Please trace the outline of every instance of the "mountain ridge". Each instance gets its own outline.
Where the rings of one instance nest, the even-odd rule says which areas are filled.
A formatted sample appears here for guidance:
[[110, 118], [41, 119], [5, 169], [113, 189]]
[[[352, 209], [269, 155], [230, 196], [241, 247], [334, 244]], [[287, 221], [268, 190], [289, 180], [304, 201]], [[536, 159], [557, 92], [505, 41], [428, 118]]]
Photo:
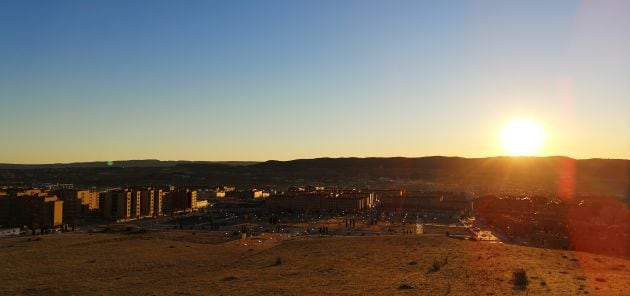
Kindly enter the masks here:
[[258, 162], [250, 161], [199, 161], [177, 160], [140, 159], [132, 159], [130, 160], [100, 161], [77, 162], [63, 163], [49, 163], [31, 164], [9, 163], [0, 163], [0, 169], [29, 169], [52, 168], [77, 168], [100, 167], [104, 168], [109, 167], [167, 167], [185, 164], [197, 164], [220, 165], [250, 165]]
[[185, 186], [209, 186], [227, 184], [243, 188], [278, 188], [315, 184], [359, 188], [407, 188], [411, 190], [457, 190], [479, 192], [534, 192], [559, 194], [566, 196], [576, 194], [597, 194], [622, 196], [630, 202], [630, 160], [618, 159], [576, 159], [558, 156], [548, 157], [502, 157], [474, 158], [431, 156], [415, 158], [396, 157], [390, 158], [323, 158], [257, 162], [212, 162], [147, 160], [138, 162], [113, 162], [111, 166], [100, 163], [88, 163], [57, 166], [53, 165], [0, 167], [0, 183], [6, 184], [71, 183], [81, 186], [118, 186], [156, 184], [169, 184]]
[[69, 168], [92, 167], [164, 167], [193, 164], [196, 165], [218, 165], [241, 166], [271, 165], [274, 164], [292, 164], [308, 162], [347, 162], [351, 161], [358, 162], [391, 161], [409, 161], [432, 160], [464, 160], [468, 161], [496, 159], [512, 159], [516, 160], [533, 159], [565, 159], [577, 161], [630, 161], [629, 159], [615, 158], [573, 158], [566, 156], [557, 155], [551, 156], [504, 156], [472, 157], [450, 156], [432, 155], [434, 156], [408, 157], [402, 157], [398, 156], [390, 157], [329, 157], [303, 158], [288, 160], [245, 161], [227, 161], [171, 160], [147, 159], [137, 159], [106, 161], [94, 161], [59, 163], [38, 163], [34, 164], [14, 163], [0, 163], [0, 169], [26, 169], [49, 168]]

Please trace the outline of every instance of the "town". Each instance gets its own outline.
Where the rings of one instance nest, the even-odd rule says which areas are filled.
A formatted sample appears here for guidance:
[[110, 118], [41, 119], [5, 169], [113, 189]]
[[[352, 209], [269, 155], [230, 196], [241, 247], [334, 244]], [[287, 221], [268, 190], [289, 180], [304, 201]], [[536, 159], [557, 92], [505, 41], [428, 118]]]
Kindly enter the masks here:
[[615, 197], [576, 196], [570, 199], [544, 196], [486, 195], [478, 196], [470, 192], [426, 191], [408, 191], [404, 189], [365, 189], [312, 186], [291, 187], [284, 189], [239, 189], [234, 186], [138, 186], [119, 188], [76, 188], [71, 184], [43, 184], [30, 187], [3, 186], [0, 191], [0, 236], [27, 236], [79, 231], [100, 232], [122, 225], [132, 230], [155, 231], [189, 230], [210, 232], [220, 236], [225, 240], [256, 238], [261, 234], [282, 233], [295, 236], [308, 235], [362, 236], [381, 235], [444, 235], [452, 238], [515, 244], [566, 250], [578, 250], [618, 257], [630, 258], [630, 251], [625, 244], [615, 244], [611, 238], [628, 237], [630, 230], [626, 207], [619, 207]]
[[630, 66], [630, 0], [570, 1], [203, 1], [106, 1], [0, 1], [0, 196], [0, 295], [609, 295], [630, 295]]

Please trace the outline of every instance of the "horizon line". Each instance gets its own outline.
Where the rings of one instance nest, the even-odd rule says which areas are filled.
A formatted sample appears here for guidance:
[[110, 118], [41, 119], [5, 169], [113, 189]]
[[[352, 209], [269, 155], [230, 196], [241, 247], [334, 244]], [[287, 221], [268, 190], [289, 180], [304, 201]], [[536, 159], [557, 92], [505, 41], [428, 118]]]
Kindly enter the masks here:
[[172, 159], [158, 159], [154, 158], [136, 159], [102, 160], [84, 161], [62, 162], [36, 163], [22, 163], [0, 162], [0, 165], [22, 165], [27, 166], [50, 165], [63, 165], [89, 163], [106, 163], [110, 162], [114, 163], [119, 162], [142, 161], [176, 162], [221, 163], [261, 163], [273, 161], [281, 162], [285, 162], [303, 160], [330, 159], [383, 159], [404, 158], [409, 159], [432, 158], [451, 158], [474, 159], [501, 158], [568, 158], [574, 160], [622, 160], [629, 161], [630, 158], [621, 158], [611, 157], [613, 158], [601, 157], [577, 158], [564, 155], [549, 155], [545, 156], [527, 155], [518, 156], [502, 155], [479, 157], [451, 156], [443, 155], [428, 155], [426, 156], [349, 156], [331, 157], [327, 156], [307, 158], [298, 158], [282, 160], [275, 159], [259, 160], [190, 160], [180, 159], [176, 160]]

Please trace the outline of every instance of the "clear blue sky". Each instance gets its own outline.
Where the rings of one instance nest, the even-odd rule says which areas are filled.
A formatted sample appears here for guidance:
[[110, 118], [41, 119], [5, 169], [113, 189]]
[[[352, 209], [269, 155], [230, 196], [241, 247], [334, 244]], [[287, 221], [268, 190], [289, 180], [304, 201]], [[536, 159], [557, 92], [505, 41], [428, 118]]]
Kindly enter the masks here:
[[0, 5], [0, 162], [35, 163], [144, 158], [206, 160], [254, 160], [354, 156], [421, 156], [428, 155], [491, 156], [504, 154], [497, 136], [503, 126], [514, 118], [528, 118], [538, 121], [547, 131], [547, 140], [539, 155], [566, 155], [576, 157], [630, 158], [630, 1], [144, 1], [4, 1]]

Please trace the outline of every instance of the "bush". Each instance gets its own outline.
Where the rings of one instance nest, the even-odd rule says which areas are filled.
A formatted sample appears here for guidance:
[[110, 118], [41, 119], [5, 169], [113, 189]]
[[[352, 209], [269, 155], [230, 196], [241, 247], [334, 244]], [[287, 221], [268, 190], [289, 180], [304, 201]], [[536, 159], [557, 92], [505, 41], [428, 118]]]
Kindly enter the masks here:
[[527, 286], [529, 282], [526, 272], [524, 269], [518, 269], [513, 272], [513, 283], [515, 287], [515, 288], [522, 289], [526, 289]]
[[434, 259], [433, 262], [429, 268], [428, 267], [427, 273], [429, 273], [436, 272], [440, 270], [442, 266], [442, 263], [439, 261]]

